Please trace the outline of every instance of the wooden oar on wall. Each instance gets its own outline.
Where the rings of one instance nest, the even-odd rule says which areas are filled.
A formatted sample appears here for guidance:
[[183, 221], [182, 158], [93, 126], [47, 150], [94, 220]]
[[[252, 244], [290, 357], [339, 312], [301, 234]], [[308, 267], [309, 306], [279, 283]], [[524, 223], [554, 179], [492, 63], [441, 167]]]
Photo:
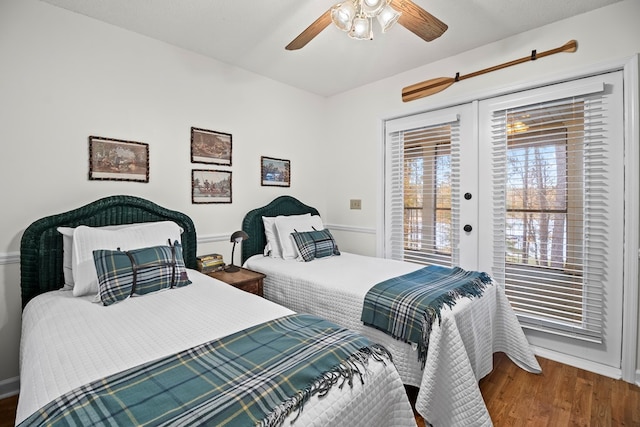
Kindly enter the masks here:
[[402, 98], [403, 102], [407, 102], [428, 96], [444, 90], [456, 82], [477, 76], [511, 66], [538, 59], [547, 56], [562, 52], [575, 52], [577, 49], [577, 40], [571, 40], [560, 47], [539, 53], [533, 50], [530, 56], [525, 57], [478, 71], [464, 75], [459, 75], [459, 73], [454, 77], [441, 77], [432, 79], [403, 88], [402, 93]]

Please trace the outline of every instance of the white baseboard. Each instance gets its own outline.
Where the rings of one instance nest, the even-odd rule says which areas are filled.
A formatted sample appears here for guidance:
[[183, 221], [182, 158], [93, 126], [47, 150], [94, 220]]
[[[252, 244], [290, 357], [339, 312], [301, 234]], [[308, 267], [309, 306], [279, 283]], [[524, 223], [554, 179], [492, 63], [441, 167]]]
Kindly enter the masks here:
[[635, 380], [635, 384], [640, 387], [640, 370], [636, 370]]
[[[622, 379], [622, 372], [620, 368], [615, 368], [573, 356], [568, 355], [544, 348], [532, 346], [534, 353], [538, 356], [548, 359], [584, 370], [615, 379]], [[640, 372], [640, 371], [636, 373], [636, 383], [638, 383]]]
[[2, 399], [13, 396], [18, 394], [20, 385], [19, 381], [19, 377], [14, 377], [4, 380], [0, 381], [0, 399]]

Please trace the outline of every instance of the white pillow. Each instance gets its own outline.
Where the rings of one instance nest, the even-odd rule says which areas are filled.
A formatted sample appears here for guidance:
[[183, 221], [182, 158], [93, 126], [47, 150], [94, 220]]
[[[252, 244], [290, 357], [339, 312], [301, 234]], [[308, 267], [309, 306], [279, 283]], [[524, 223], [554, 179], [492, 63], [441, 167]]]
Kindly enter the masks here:
[[265, 247], [264, 254], [276, 258], [282, 257], [282, 252], [278, 238], [277, 233], [275, 226], [275, 222], [276, 218], [289, 218], [293, 219], [300, 218], [307, 218], [311, 217], [311, 213], [306, 213], [308, 214], [286, 216], [282, 215], [275, 217], [267, 217], [263, 216], [262, 218], [265, 230], [265, 234], [267, 242]]
[[319, 215], [312, 215], [314, 216], [300, 218], [296, 218], [281, 216], [276, 217], [275, 223], [275, 227], [277, 231], [278, 240], [280, 245], [282, 258], [287, 259], [295, 259], [298, 255], [295, 243], [291, 235], [294, 231], [303, 232], [307, 231], [320, 230], [325, 228]]
[[[63, 269], [65, 285], [63, 289], [69, 290], [73, 288], [74, 282], [73, 278], [72, 265], [73, 237], [74, 227], [58, 227], [57, 231], [61, 233], [63, 237]], [[137, 226], [140, 224], [136, 223], [137, 224], [128, 224], [96, 227], [94, 228], [113, 230]]]
[[74, 282], [73, 291], [73, 296], [97, 295], [98, 291], [97, 275], [93, 257], [93, 251], [99, 249], [115, 250], [119, 249], [123, 251], [154, 246], [168, 245], [168, 240], [181, 242], [181, 235], [182, 229], [176, 223], [169, 221], [142, 223], [116, 230], [83, 226], [76, 227], [73, 233], [72, 258], [72, 269]]

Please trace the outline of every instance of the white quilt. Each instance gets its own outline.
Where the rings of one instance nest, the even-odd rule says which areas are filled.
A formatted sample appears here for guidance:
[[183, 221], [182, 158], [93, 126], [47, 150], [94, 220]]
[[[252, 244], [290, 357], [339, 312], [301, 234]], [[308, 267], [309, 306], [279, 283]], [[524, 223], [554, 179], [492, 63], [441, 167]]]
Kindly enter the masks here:
[[415, 407], [424, 418], [435, 426], [490, 426], [492, 423], [477, 382], [493, 369], [493, 352], [505, 352], [519, 367], [538, 374], [541, 370], [503, 290], [495, 284], [486, 289], [482, 297], [471, 300], [467, 298], [460, 299], [452, 309], [445, 308], [442, 312], [442, 323], [433, 327], [425, 369], [421, 370], [415, 347], [392, 338], [383, 332], [363, 325], [360, 319], [365, 295], [370, 288], [381, 281], [417, 270], [424, 266], [399, 261], [342, 253], [341, 256], [323, 258], [308, 262], [278, 259], [257, 255], [249, 258], [245, 264], [247, 268], [267, 274], [264, 280], [265, 297], [297, 312], [314, 314], [359, 332], [376, 342], [383, 344], [392, 354], [396, 366], [404, 383], [420, 388]]
[[[117, 372], [235, 332], [260, 323], [292, 313], [292, 311], [257, 296], [246, 293], [190, 269], [189, 276], [194, 283], [185, 287], [137, 297], [106, 307], [91, 302], [92, 297], [73, 297], [71, 291], [55, 291], [38, 296], [27, 305], [23, 314], [20, 366], [21, 386], [16, 421], [18, 423], [55, 398], [81, 385]], [[415, 420], [401, 380], [396, 370], [390, 364], [370, 363], [364, 386], [354, 380], [354, 387], [332, 388], [327, 396], [319, 399], [315, 395], [292, 426], [365, 426], [382, 425], [415, 426]], [[287, 419], [284, 425], [291, 425]]]

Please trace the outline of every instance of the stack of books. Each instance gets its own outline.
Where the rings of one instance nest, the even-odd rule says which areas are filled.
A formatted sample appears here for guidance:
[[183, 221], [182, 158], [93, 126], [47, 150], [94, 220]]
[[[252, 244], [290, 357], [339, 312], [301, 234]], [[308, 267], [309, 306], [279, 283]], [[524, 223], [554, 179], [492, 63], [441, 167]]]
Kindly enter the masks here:
[[206, 274], [207, 273], [222, 270], [225, 266], [222, 255], [213, 253], [215, 254], [202, 255], [197, 257], [197, 266], [199, 271]]

